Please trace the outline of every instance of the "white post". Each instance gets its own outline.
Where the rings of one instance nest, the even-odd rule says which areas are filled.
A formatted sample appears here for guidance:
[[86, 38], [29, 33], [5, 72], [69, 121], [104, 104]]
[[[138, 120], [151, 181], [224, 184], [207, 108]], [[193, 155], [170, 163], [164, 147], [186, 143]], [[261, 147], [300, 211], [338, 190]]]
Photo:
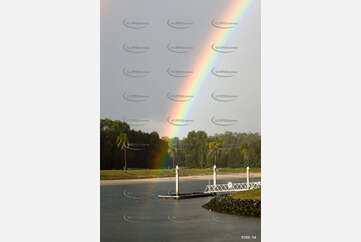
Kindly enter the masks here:
[[213, 185], [216, 186], [216, 165], [214, 165], [213, 168]]
[[246, 169], [247, 175], [246, 173], [247, 179], [247, 189], [248, 191], [250, 186], [249, 183], [249, 167], [247, 167]]
[[176, 194], [178, 197], [179, 191], [179, 184], [178, 169], [179, 169], [177, 164], [176, 169]]

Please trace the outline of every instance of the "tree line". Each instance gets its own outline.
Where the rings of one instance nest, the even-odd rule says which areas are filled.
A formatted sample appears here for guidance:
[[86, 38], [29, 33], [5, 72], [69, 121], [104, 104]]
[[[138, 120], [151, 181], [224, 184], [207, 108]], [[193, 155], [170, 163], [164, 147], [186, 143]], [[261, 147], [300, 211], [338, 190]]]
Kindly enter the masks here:
[[257, 133], [245, 133], [227, 132], [210, 136], [204, 131], [190, 131], [184, 139], [164, 137], [160, 138], [157, 132], [147, 133], [131, 129], [127, 123], [118, 120], [100, 119], [100, 169], [148, 168], [160, 168], [155, 166], [155, 160], [158, 159], [160, 154], [164, 155], [165, 162], [163, 162], [164, 168], [172, 168], [176, 165], [188, 168], [206, 168], [211, 167], [215, 164], [219, 167], [230, 167], [234, 168], [243, 167], [261, 167], [261, 136]]

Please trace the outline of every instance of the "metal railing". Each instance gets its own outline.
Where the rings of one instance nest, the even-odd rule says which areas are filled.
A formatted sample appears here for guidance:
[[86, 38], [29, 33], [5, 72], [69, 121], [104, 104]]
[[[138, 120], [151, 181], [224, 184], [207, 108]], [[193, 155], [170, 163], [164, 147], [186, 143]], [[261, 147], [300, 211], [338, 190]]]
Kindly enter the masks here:
[[260, 181], [258, 182], [250, 182], [248, 187], [247, 184], [248, 183], [234, 183], [230, 182], [226, 184], [208, 185], [206, 185], [206, 187], [204, 191], [204, 193], [209, 193], [226, 192], [241, 191], [250, 190], [254, 189], [261, 188], [261, 183]]

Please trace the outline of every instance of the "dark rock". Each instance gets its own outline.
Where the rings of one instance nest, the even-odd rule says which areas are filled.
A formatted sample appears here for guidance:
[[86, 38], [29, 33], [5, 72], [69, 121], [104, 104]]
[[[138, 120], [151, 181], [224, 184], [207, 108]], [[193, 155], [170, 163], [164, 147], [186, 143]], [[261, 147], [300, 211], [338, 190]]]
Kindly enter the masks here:
[[207, 203], [202, 206], [202, 207], [212, 211], [220, 212], [223, 213], [234, 214], [242, 216], [253, 216], [260, 217], [261, 215], [261, 201], [248, 199], [247, 200], [235, 199], [227, 195], [223, 195], [221, 196], [217, 196], [212, 199]]

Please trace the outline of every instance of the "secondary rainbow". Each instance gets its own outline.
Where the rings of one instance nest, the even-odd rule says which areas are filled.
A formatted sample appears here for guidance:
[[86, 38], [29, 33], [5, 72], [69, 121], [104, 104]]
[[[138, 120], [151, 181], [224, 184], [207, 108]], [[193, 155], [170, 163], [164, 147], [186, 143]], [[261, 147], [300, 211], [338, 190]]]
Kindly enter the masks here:
[[[182, 86], [179, 89], [178, 93], [183, 93], [181, 94], [196, 96], [195, 94], [199, 93], [202, 87], [206, 81], [219, 55], [223, 55], [211, 49], [211, 43], [220, 46], [225, 45], [235, 31], [236, 28], [242, 23], [241, 20], [251, 5], [254, 0], [235, 0], [230, 2], [230, 3], [223, 15], [216, 19], [232, 23], [237, 23], [236, 27], [227, 29], [221, 28], [214, 28], [213, 30], [204, 41], [204, 47], [195, 58], [196, 59], [195, 63], [191, 66], [191, 70], [193, 70], [193, 75], [189, 78], [185, 79]], [[195, 100], [187, 102], [175, 102], [168, 113], [168, 117], [179, 119], [187, 119], [188, 115], [191, 111]], [[161, 133], [168, 137], [177, 137], [180, 130], [184, 127], [167, 124]], [[167, 149], [163, 149], [159, 154], [153, 164], [154, 169], [164, 167], [167, 160]]]

